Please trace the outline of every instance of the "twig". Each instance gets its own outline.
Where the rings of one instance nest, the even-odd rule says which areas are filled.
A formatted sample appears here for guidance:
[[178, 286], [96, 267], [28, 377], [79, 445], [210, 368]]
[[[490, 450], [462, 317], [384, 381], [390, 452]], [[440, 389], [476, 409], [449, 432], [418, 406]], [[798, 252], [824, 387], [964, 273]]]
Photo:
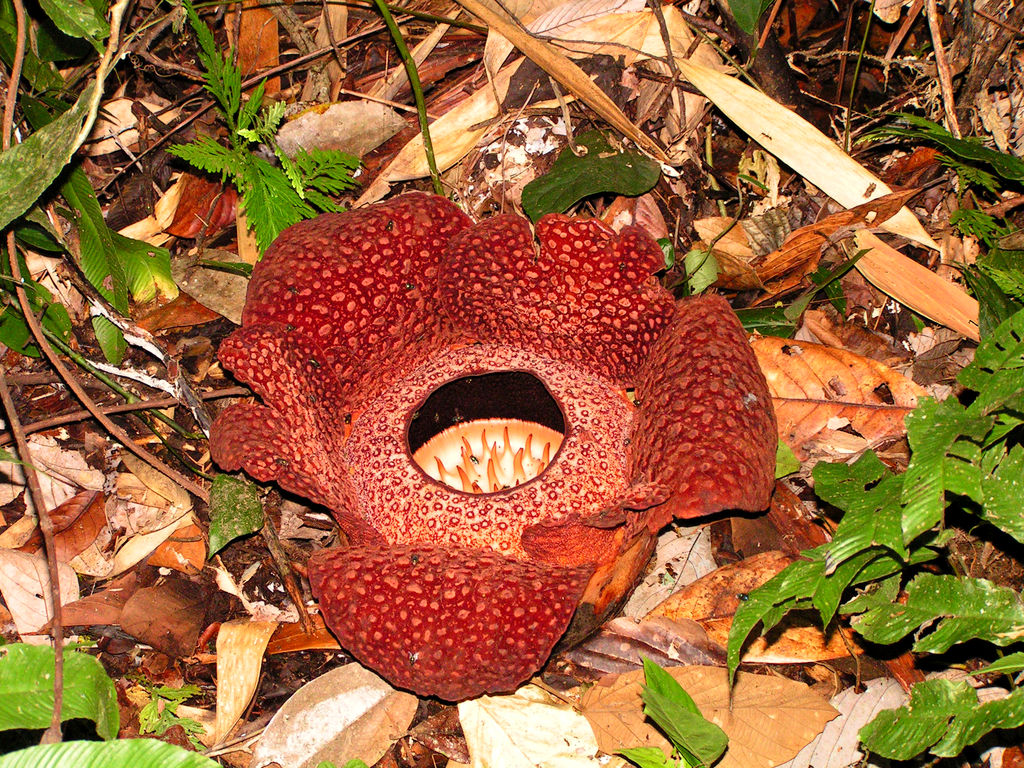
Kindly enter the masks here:
[[938, 16], [937, 0], [926, 0], [926, 13], [934, 51], [944, 111], [950, 132], [958, 139], [962, 137], [958, 119], [956, 114], [950, 67], [942, 41], [940, 24]]
[[775, 0], [770, 13], [765, 23], [758, 41], [758, 47], [759, 49], [764, 47], [782, 5], [782, 0]]
[[281, 543], [276, 530], [269, 514], [265, 514], [263, 526], [261, 530], [261, 534], [266, 544], [280, 576], [283, 584], [297, 610], [298, 616], [304, 632], [308, 635], [313, 634], [314, 629], [306, 608], [301, 591], [288, 557]]
[[[176, 397], [170, 396], [102, 406], [98, 407], [106, 415], [164, 408], [180, 404]], [[89, 411], [82, 409], [23, 425], [23, 431], [27, 435], [64, 425], [77, 423], [93, 417]], [[251, 395], [251, 391], [243, 387], [230, 387], [199, 394], [204, 401], [230, 397], [243, 397]], [[2, 435], [0, 439], [0, 446], [9, 445], [13, 439], [10, 435]]]
[[[50, 628], [54, 651], [53, 707], [50, 724], [40, 739], [41, 744], [60, 743], [61, 737], [64, 677], [63, 630], [59, 577], [53, 527], [23, 431], [2, 370], [0, 370], [0, 393], [10, 429], [17, 445], [19, 455], [24, 463], [24, 471], [44, 541], [52, 612]], [[2, 124], [2, 147], [5, 152], [10, 148], [16, 101], [26, 51], [27, 29], [26, 13], [22, 0], [13, 0], [16, 18], [16, 49], [5, 101]], [[7, 250], [18, 298], [24, 308], [28, 305], [27, 296], [21, 282], [16, 279], [20, 275], [15, 242], [14, 228], [7, 232]]]
[[405, 67], [406, 71], [415, 100], [423, 142], [424, 151], [429, 169], [434, 190], [436, 194], [443, 195], [444, 193], [431, 139], [422, 87], [415, 62], [403, 38], [400, 30], [384, 0], [374, 0], [377, 7], [389, 31]]
[[871, 0], [859, 50], [854, 69], [850, 87], [849, 99], [847, 105], [844, 129], [844, 147], [847, 152], [851, 152], [851, 130], [854, 102], [861, 69], [864, 61], [863, 57], [867, 44], [875, 8], [875, 0]]

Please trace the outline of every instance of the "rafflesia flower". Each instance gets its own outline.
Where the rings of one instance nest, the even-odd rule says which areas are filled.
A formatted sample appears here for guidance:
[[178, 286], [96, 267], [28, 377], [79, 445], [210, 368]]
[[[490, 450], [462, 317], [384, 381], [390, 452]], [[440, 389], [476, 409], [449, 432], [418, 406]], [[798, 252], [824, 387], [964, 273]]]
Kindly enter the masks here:
[[655, 533], [674, 518], [694, 518], [726, 509], [763, 510], [772, 488], [776, 435], [768, 391], [740, 324], [724, 300], [707, 296], [678, 302], [651, 277], [663, 262], [659, 246], [638, 227], [616, 233], [600, 222], [549, 214], [535, 226], [512, 214], [475, 223], [443, 198], [413, 192], [367, 208], [302, 222], [284, 232], [253, 271], [241, 327], [220, 348], [220, 360], [264, 402], [227, 408], [214, 423], [211, 452], [222, 468], [244, 471], [329, 507], [339, 523], [346, 544], [312, 556], [309, 577], [326, 622], [348, 652], [398, 686], [451, 700], [510, 690], [541, 667], [560, 638], [585, 635], [627, 595], [651, 554]]

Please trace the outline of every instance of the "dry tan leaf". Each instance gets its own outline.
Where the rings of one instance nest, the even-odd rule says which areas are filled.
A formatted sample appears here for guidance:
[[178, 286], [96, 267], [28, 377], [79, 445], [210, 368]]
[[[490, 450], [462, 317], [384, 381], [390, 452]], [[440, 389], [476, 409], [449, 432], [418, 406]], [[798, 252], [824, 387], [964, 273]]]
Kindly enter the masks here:
[[772, 337], [761, 337], [751, 343], [767, 380], [778, 422], [780, 437], [802, 461], [812, 454], [857, 452], [868, 448], [882, 440], [900, 436], [904, 433], [903, 419], [927, 393], [922, 387], [881, 363], [842, 349]]
[[852, 687], [842, 691], [831, 699], [830, 703], [841, 715], [828, 723], [821, 734], [810, 743], [790, 762], [777, 768], [844, 768], [862, 764], [863, 755], [858, 748], [860, 741], [858, 732], [882, 710], [898, 708], [907, 702], [909, 695], [895, 679], [883, 678], [868, 681], [860, 693]]
[[[49, 580], [46, 559], [42, 552], [32, 554], [11, 550], [0, 550], [0, 593], [24, 642], [35, 643], [47, 642], [45, 637], [30, 634], [45, 626], [51, 617]], [[58, 563], [58, 578], [60, 582], [60, 596], [61, 604], [79, 600], [79, 588], [77, 576], [67, 564]]]
[[256, 690], [266, 646], [277, 625], [273, 622], [259, 622], [240, 619], [222, 624], [217, 637], [217, 708], [213, 739], [218, 743], [224, 739], [240, 718]]
[[733, 217], [709, 217], [695, 221], [693, 225], [702, 242], [692, 246], [704, 250], [710, 247], [718, 266], [718, 277], [714, 285], [731, 290], [760, 290], [764, 287], [753, 265], [757, 259], [757, 254], [752, 250], [746, 230]]
[[277, 141], [284, 152], [290, 156], [301, 150], [323, 149], [343, 151], [361, 158], [405, 128], [407, 122], [390, 107], [371, 101], [359, 100], [331, 104], [317, 105], [298, 114], [281, 127], [277, 135]]
[[397, 691], [372, 672], [354, 663], [327, 672], [303, 686], [276, 712], [255, 750], [250, 768], [261, 768], [272, 763], [293, 768], [313, 768], [325, 760], [340, 766], [353, 759], [361, 759], [368, 765], [374, 765], [395, 741], [405, 735], [418, 707], [418, 698], [408, 693]]
[[122, 228], [119, 232], [122, 236], [144, 241], [155, 246], [161, 246], [170, 239], [170, 235], [164, 231], [173, 222], [175, 213], [179, 204], [184, 186], [182, 180], [183, 176], [178, 178], [163, 194], [154, 207], [154, 213], [146, 218]]
[[959, 287], [943, 279], [927, 268], [908, 258], [870, 232], [862, 230], [854, 234], [857, 247], [868, 251], [858, 262], [857, 267], [867, 280], [884, 292], [921, 314], [975, 340], [979, 339], [979, 311], [978, 302]]
[[[827, 702], [804, 684], [776, 676], [764, 676], [739, 672], [730, 698], [727, 670], [715, 667], [672, 667], [667, 670], [693, 699], [704, 717], [720, 726], [729, 737], [729, 747], [716, 768], [749, 768], [753, 766], [773, 766], [790, 759], [812, 740], [837, 713]], [[643, 672], [639, 671], [603, 680], [585, 693], [580, 709], [590, 722], [602, 751], [611, 752], [629, 747], [657, 746], [669, 752], [671, 748], [668, 742], [644, 717], [641, 695]]]
[[912, 4], [915, 0], [876, 0], [873, 6], [875, 15], [884, 22], [888, 24], [893, 24], [900, 20], [903, 8]]
[[[696, 621], [708, 633], [709, 639], [726, 648], [733, 617], [739, 605], [739, 596], [756, 589], [797, 558], [773, 551], [759, 554], [720, 568], [678, 591], [653, 610], [646, 618], [663, 617], [675, 620], [686, 618]], [[742, 661], [761, 663], [785, 664], [828, 660], [849, 656], [849, 650], [837, 632], [827, 637], [817, 625], [791, 613], [766, 637], [761, 637], [746, 646]]]
[[[87, 154], [95, 157], [127, 149], [133, 149], [138, 142], [137, 118], [132, 110], [137, 99], [129, 98], [116, 98], [102, 104], [100, 113], [85, 146]], [[162, 113], [162, 120], [175, 119], [181, 110], [173, 109], [168, 112], [162, 111], [171, 104], [157, 96], [151, 96], [140, 102], [146, 110], [152, 113]]]
[[0, 535], [0, 548], [7, 549], [18, 549], [31, 539], [36, 532], [38, 527], [37, 519], [31, 515], [26, 514], [7, 527]]
[[[104, 482], [103, 473], [88, 466], [81, 454], [76, 451], [67, 451], [60, 447], [56, 439], [43, 435], [33, 435], [28, 438], [30, 460], [37, 470], [43, 498], [47, 509], [53, 509], [82, 490], [102, 490]], [[0, 503], [5, 504], [16, 498], [24, 488], [24, 474], [21, 466], [6, 462], [0, 462]], [[32, 514], [35, 510], [34, 503], [30, 495], [25, 496], [26, 511]]]
[[672, 593], [712, 571], [717, 567], [712, 559], [710, 528], [704, 525], [691, 529], [674, 527], [659, 535], [654, 559], [640, 585], [634, 590], [622, 611], [623, 615], [639, 619], [646, 615]]
[[497, 766], [504, 768], [533, 768], [541, 765], [552, 768], [596, 767], [604, 764], [597, 759], [598, 743], [588, 721], [567, 704], [533, 685], [528, 685], [509, 696], [484, 696], [459, 704], [459, 714], [470, 753], [470, 765], [474, 768]]
[[[683, 75], [698, 88], [724, 113], [753, 139], [845, 207], [852, 208], [870, 200], [891, 193], [891, 189], [837, 146], [809, 122], [764, 94], [732, 77], [691, 61], [679, 60], [677, 64]], [[936, 250], [938, 246], [911, 212], [904, 207], [881, 226], [885, 229]]]

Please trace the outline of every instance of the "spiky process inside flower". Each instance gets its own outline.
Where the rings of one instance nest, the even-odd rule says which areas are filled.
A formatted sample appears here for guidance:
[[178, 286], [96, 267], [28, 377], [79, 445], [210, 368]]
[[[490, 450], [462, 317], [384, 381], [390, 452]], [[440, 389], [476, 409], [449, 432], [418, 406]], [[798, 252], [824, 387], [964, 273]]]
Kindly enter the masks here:
[[[230, 406], [216, 420], [211, 435], [212, 456], [227, 471], [243, 468], [260, 481], [273, 481], [332, 509], [348, 545], [316, 553], [309, 562], [310, 581], [328, 624], [348, 651], [400, 687], [453, 700], [512, 689], [540, 667], [571, 622], [573, 636], [593, 626], [627, 594], [646, 561], [657, 529], [675, 517], [698, 517], [726, 509], [763, 510], [772, 489], [776, 436], [768, 390], [735, 316], [722, 298], [710, 297], [677, 302], [650, 276], [662, 266], [658, 244], [634, 226], [616, 233], [599, 222], [552, 215], [541, 219], [534, 234], [526, 220], [505, 214], [476, 224], [442, 198], [414, 193], [350, 213], [326, 215], [286, 230], [254, 270], [241, 328], [221, 345], [220, 360], [264, 400]], [[636, 388], [635, 402], [625, 398], [623, 388]]]
[[490, 418], [456, 424], [440, 432], [413, 453], [414, 462], [432, 479], [459, 490], [470, 493], [492, 493], [518, 486], [538, 476], [550, 464], [562, 441], [562, 434], [541, 424], [515, 419]]

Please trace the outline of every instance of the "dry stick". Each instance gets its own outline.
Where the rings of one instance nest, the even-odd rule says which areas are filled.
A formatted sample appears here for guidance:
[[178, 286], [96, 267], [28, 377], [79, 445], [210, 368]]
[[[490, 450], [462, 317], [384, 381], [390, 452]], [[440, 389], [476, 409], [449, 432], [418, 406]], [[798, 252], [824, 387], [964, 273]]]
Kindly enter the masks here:
[[758, 41], [758, 48], [763, 48], [767, 41], [769, 35], [782, 5], [782, 0], [775, 0], [768, 18], [765, 23]]
[[950, 66], [942, 42], [937, 6], [937, 0], [926, 0], [926, 13], [934, 50], [944, 111], [950, 132], [958, 139], [962, 137], [958, 120], [956, 116]]
[[[60, 743], [61, 737], [64, 673], [63, 628], [58, 571], [53, 526], [28, 449], [6, 381], [0, 372], [0, 393], [11, 430], [17, 444], [44, 541], [52, 611], [50, 631], [54, 647], [54, 672], [53, 691], [54, 699], [50, 725], [41, 737], [40, 744]], [[17, 25], [15, 54], [5, 100], [2, 125], [2, 147], [5, 152], [10, 148], [15, 105], [25, 54], [27, 33], [25, 9], [22, 0], [13, 0]], [[7, 234], [7, 246], [12, 278], [20, 274], [16, 253], [14, 232], [12, 228]], [[27, 296], [19, 280], [15, 284], [18, 297], [23, 309], [27, 307]]]
[[265, 513], [264, 524], [261, 530], [261, 534], [278, 571], [282, 578], [283, 585], [296, 608], [303, 631], [308, 635], [312, 635], [314, 631], [313, 625], [306, 608], [301, 590], [291, 565], [290, 560], [281, 543], [276, 529], [269, 515]]
[[[181, 404], [177, 397], [167, 396], [128, 403], [122, 403], [99, 407], [104, 414], [124, 413], [163, 408]], [[91, 412], [83, 409], [42, 420], [21, 426], [25, 436], [56, 427], [79, 422], [92, 417]], [[243, 387], [229, 387], [199, 394], [200, 399], [207, 400], [231, 397], [245, 397], [251, 395], [251, 391]], [[0, 447], [12, 442], [12, 437], [4, 436], [0, 438]]]

